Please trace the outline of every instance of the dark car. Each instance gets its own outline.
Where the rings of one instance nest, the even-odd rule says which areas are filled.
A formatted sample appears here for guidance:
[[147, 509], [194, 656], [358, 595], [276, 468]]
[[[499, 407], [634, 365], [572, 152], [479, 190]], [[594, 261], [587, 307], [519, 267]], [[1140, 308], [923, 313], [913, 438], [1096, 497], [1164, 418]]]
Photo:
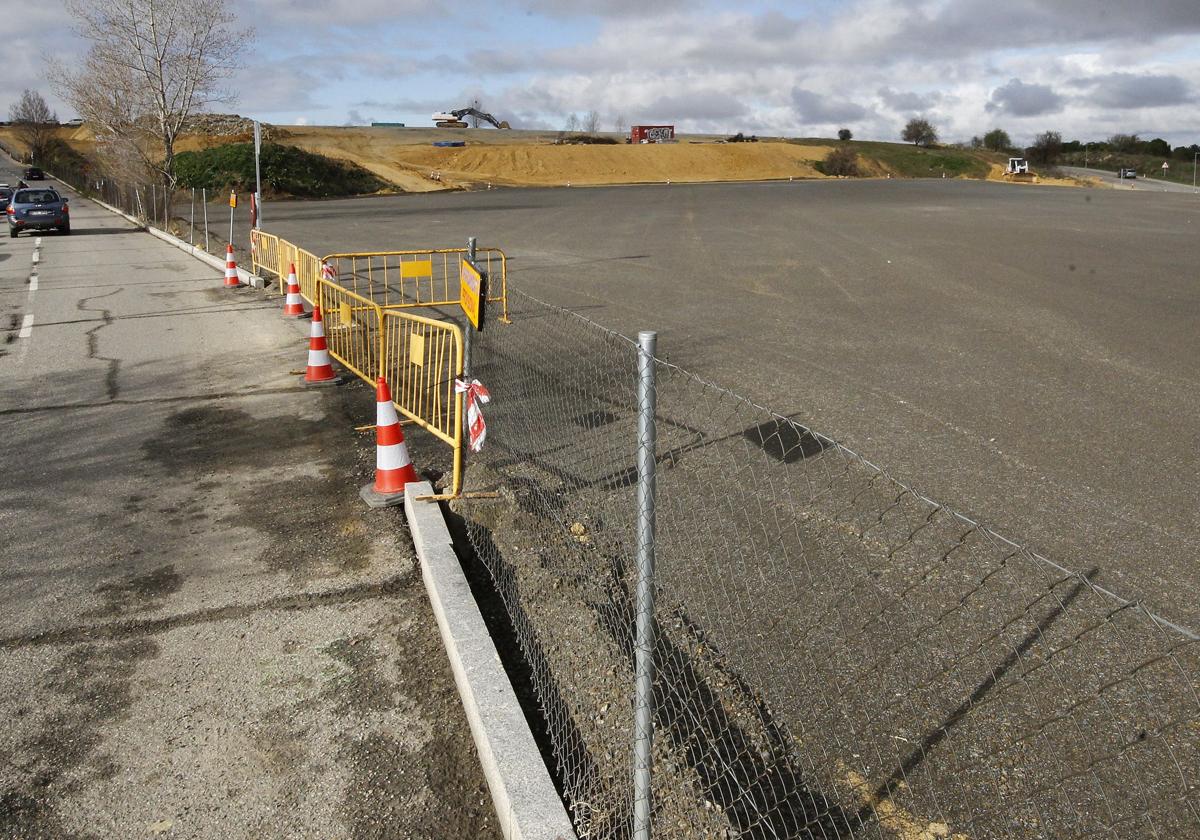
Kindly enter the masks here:
[[70, 221], [67, 200], [52, 188], [28, 188], [16, 190], [5, 210], [11, 238], [16, 238], [21, 231], [56, 229], [65, 234], [70, 234]]
[[1137, 179], [1137, 171], [1133, 168], [1120, 168], [1118, 174], [1118, 179]]
[[34, 167], [30, 167], [25, 170], [23, 177], [26, 181], [39, 180], [44, 180], [45, 176], [44, 172], [38, 168]]
[[7, 207], [8, 204], [15, 190], [13, 188], [6, 185], [0, 185], [0, 209]]

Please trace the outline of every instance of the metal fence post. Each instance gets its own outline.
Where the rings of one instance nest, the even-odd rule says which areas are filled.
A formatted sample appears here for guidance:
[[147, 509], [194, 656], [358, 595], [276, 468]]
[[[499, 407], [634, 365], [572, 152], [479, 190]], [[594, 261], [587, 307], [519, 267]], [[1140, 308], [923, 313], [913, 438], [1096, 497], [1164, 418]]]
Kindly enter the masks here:
[[150, 225], [152, 226], [158, 223], [157, 210], [157, 192], [156, 185], [152, 184], [151, 187], [151, 202]]
[[638, 421], [637, 464], [638, 472], [637, 503], [635, 685], [633, 827], [635, 840], [648, 840], [651, 836], [651, 775], [653, 728], [654, 636], [654, 577], [656, 433], [655, 419], [656, 403], [655, 357], [657, 332], [643, 330], [639, 333], [638, 374]]
[[194, 249], [195, 241], [195, 233], [194, 229], [195, 215], [195, 189], [191, 187], [191, 196], [189, 226], [189, 243]]
[[205, 251], [209, 253], [209, 235], [207, 211], [207, 199], [206, 188], [202, 188], [202, 199], [204, 230], [204, 237]]

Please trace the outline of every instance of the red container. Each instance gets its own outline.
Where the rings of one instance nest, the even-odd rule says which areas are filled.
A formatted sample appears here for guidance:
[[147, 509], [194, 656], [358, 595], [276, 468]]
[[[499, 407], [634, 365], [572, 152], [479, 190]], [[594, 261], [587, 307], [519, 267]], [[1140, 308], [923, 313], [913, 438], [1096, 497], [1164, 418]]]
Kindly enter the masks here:
[[648, 143], [669, 142], [674, 140], [675, 132], [673, 125], [636, 125], [631, 127], [631, 143]]

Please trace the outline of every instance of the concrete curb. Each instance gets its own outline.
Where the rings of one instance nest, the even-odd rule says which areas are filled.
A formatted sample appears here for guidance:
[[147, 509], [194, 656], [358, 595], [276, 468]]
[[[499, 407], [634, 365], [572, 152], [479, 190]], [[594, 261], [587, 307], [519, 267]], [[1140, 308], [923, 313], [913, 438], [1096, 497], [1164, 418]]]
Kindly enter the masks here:
[[[74, 190], [83, 198], [129, 221], [154, 236], [218, 270], [223, 273], [226, 266], [223, 260], [168, 233], [152, 226], [146, 225], [136, 218], [101, 200], [84, 196], [78, 188], [50, 173], [46, 174]], [[237, 271], [239, 280], [252, 287], [261, 289], [265, 287], [264, 279], [239, 267]]]
[[433, 494], [428, 481], [406, 485], [405, 510], [430, 601], [438, 624], [504, 836], [509, 840], [576, 840], [570, 820], [550, 778], [465, 577], [438, 503], [416, 501], [416, 497]]

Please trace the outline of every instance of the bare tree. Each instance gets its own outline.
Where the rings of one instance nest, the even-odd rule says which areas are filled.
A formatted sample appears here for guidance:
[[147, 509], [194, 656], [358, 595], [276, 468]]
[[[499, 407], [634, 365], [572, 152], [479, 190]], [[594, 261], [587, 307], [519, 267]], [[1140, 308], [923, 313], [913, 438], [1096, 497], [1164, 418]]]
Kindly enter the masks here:
[[16, 103], [9, 107], [9, 119], [13, 124], [14, 132], [19, 140], [29, 147], [29, 154], [32, 162], [41, 162], [50, 147], [58, 121], [55, 113], [51, 111], [41, 94], [35, 90], [26, 89]]
[[568, 132], [578, 132], [579, 130], [580, 123], [578, 115], [573, 112], [568, 115], [565, 126], [565, 130]]
[[595, 110], [591, 110], [583, 117], [583, 130], [590, 134], [595, 134], [599, 129], [601, 118], [599, 112]]
[[230, 96], [220, 85], [235, 70], [237, 54], [251, 34], [233, 30], [234, 16], [228, 9], [226, 0], [66, 0], [79, 35], [91, 45], [80, 67], [73, 69], [57, 63], [50, 73], [56, 89], [93, 128], [99, 142], [110, 147], [117, 159], [137, 159], [145, 170], [158, 176], [168, 189], [175, 185], [175, 144], [189, 117], [213, 103], [229, 101]]
[[1044, 164], [1053, 164], [1061, 153], [1062, 145], [1061, 133], [1053, 131], [1048, 131], [1037, 135], [1032, 146], [1026, 148], [1026, 156], [1035, 163]]
[[[471, 128], [478, 129], [480, 125], [480, 119], [478, 115], [473, 114], [469, 117]], [[475, 98], [472, 103], [472, 107], [477, 111], [483, 111], [482, 105], [479, 99]]]
[[628, 134], [628, 126], [624, 114], [618, 114], [613, 121], [613, 128], [616, 133]]

